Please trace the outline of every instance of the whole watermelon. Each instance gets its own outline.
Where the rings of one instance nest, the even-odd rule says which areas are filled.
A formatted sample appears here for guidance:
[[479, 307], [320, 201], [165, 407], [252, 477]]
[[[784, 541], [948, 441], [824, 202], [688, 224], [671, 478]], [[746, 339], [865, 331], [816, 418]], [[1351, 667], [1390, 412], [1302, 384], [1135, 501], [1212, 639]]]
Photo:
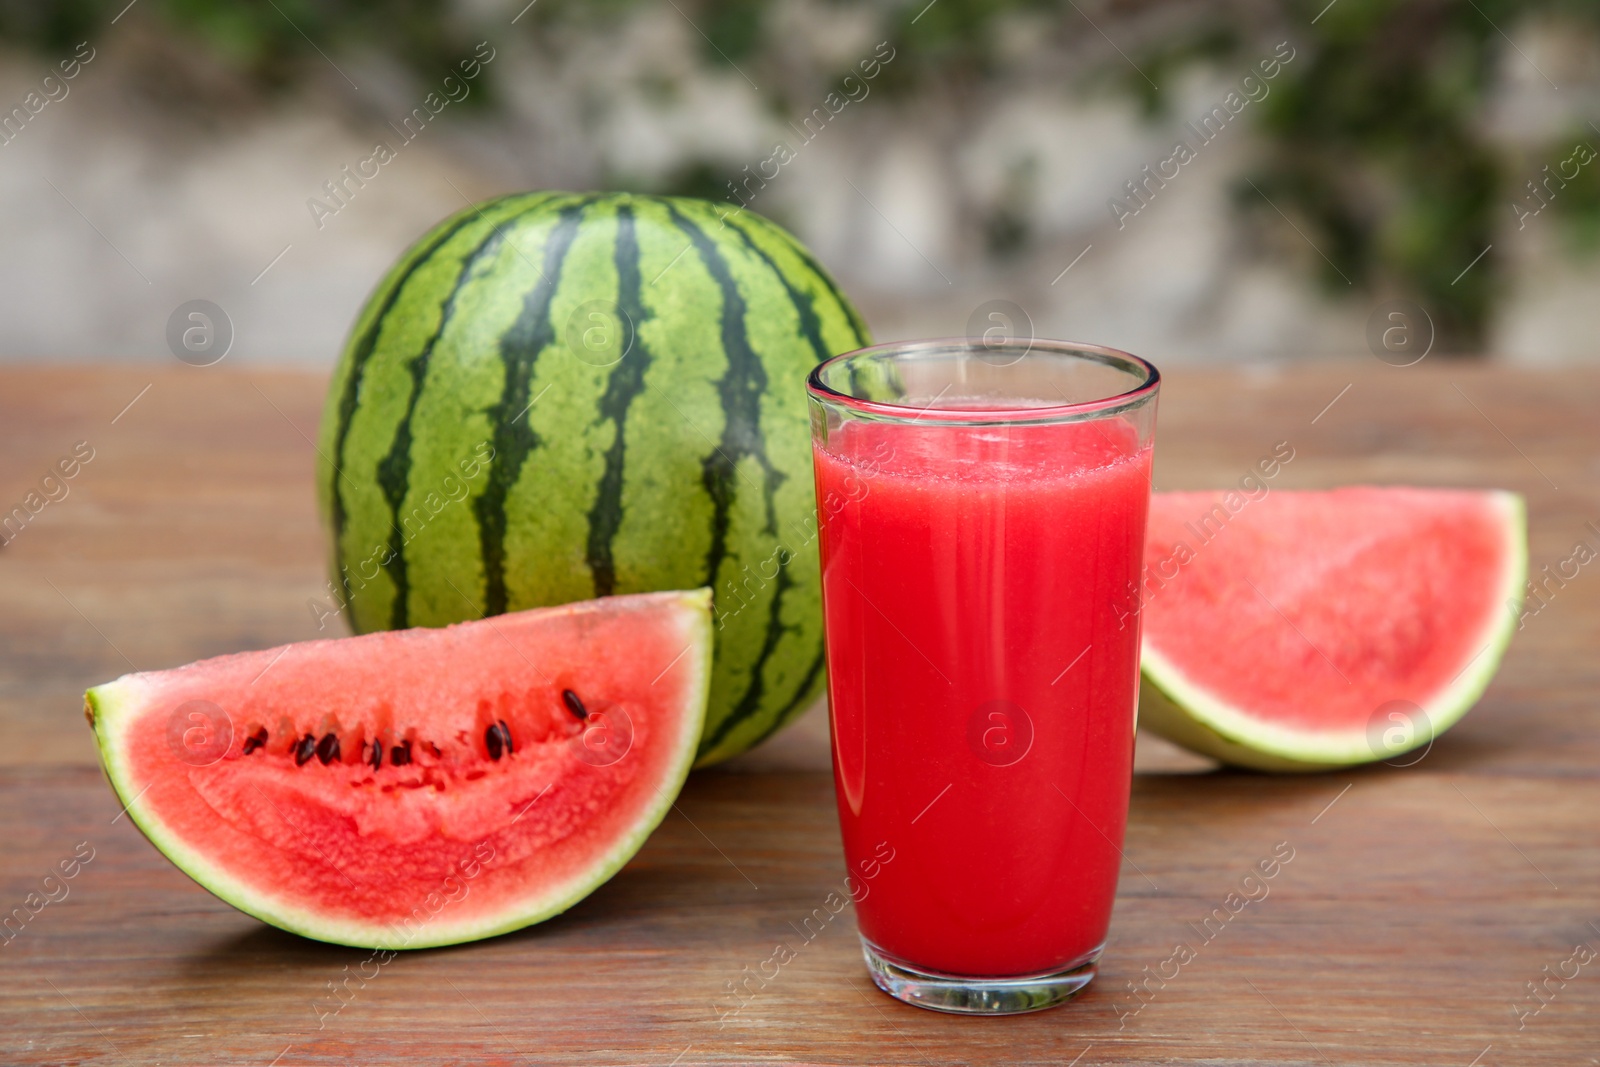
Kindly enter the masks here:
[[445, 623], [612, 594], [711, 586], [716, 598], [717, 648], [700, 765], [726, 758], [757, 744], [806, 707], [824, 685], [824, 662], [805, 377], [817, 361], [870, 343], [861, 318], [802, 246], [769, 220], [706, 201], [612, 193], [539, 192], [493, 199], [448, 218], [415, 244], [384, 278], [358, 318], [332, 381], [320, 435], [319, 495], [332, 538], [333, 583], [355, 632]]

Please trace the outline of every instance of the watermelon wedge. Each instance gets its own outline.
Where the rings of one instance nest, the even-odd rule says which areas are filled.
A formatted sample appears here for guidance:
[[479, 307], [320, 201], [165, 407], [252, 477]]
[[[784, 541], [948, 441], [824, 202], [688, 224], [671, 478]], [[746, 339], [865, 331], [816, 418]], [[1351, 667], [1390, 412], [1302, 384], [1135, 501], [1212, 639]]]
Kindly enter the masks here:
[[712, 655], [709, 590], [621, 596], [442, 627], [396, 631], [224, 656], [172, 670], [132, 674], [88, 691], [85, 705], [107, 775], [134, 823], [177, 866], [224, 901], [275, 926], [322, 941], [381, 949], [418, 948], [478, 939], [539, 922], [574, 905], [621, 868], [665, 816], [693, 763], [703, 724]]
[[1430, 744], [1478, 701], [1517, 626], [1527, 566], [1524, 504], [1509, 492], [1353, 487], [1324, 492], [1277, 491], [1253, 500], [1242, 493], [1155, 493], [1147, 533], [1145, 582], [1140, 592], [1143, 631], [1140, 723], [1165, 738], [1226, 763], [1273, 771], [1311, 771], [1397, 757]]

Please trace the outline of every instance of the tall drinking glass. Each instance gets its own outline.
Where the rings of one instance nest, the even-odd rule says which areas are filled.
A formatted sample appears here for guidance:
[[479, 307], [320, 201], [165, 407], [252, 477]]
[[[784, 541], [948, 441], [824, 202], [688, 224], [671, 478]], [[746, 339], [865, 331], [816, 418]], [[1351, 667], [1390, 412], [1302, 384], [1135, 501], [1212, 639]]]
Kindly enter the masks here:
[[836, 797], [867, 965], [877, 986], [901, 1000], [939, 1010], [989, 1015], [1034, 1010], [1060, 1003], [1090, 982], [1105, 940], [1117, 882], [1130, 787], [1139, 673], [1139, 595], [1159, 374], [1148, 362], [1115, 350], [1066, 342], [933, 340], [882, 345], [838, 356], [818, 366], [809, 378]]

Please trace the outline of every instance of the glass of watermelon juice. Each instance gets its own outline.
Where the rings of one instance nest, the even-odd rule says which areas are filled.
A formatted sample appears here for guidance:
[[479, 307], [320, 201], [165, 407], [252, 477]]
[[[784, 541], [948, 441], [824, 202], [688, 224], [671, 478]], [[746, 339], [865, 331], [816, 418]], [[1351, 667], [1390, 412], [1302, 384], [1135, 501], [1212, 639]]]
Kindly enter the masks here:
[[876, 985], [902, 1001], [944, 1011], [993, 1015], [1035, 1010], [1062, 1002], [1090, 982], [1105, 941], [1115, 893], [1130, 789], [1139, 673], [1138, 604], [1159, 374], [1142, 359], [1106, 348], [1065, 342], [934, 340], [880, 345], [836, 357], [817, 366], [808, 381], [818, 508], [834, 775], [843, 839], [866, 961]]

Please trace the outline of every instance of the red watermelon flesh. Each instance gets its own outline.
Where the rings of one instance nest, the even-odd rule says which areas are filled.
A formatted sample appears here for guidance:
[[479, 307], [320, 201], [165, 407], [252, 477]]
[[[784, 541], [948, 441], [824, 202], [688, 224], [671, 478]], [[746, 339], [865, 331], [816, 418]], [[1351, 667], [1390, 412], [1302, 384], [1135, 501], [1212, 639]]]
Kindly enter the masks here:
[[1526, 571], [1525, 523], [1522, 499], [1506, 492], [1403, 488], [1353, 487], [1324, 492], [1276, 491], [1253, 501], [1243, 493], [1156, 493], [1149, 519], [1142, 607], [1144, 688], [1140, 723], [1182, 744], [1230, 762], [1267, 769], [1310, 769], [1383, 759], [1425, 744], [1460, 718], [1485, 689], [1515, 628]]
[[85, 704], [108, 776], [134, 822], [179, 867], [224, 900], [270, 923], [319, 940], [377, 948], [413, 948], [472, 940], [528, 925], [566, 909], [620, 869], [664, 816], [692, 764], [703, 721], [712, 649], [708, 592], [620, 596], [455, 625], [318, 641], [216, 658], [173, 670], [128, 675], [89, 691]]

